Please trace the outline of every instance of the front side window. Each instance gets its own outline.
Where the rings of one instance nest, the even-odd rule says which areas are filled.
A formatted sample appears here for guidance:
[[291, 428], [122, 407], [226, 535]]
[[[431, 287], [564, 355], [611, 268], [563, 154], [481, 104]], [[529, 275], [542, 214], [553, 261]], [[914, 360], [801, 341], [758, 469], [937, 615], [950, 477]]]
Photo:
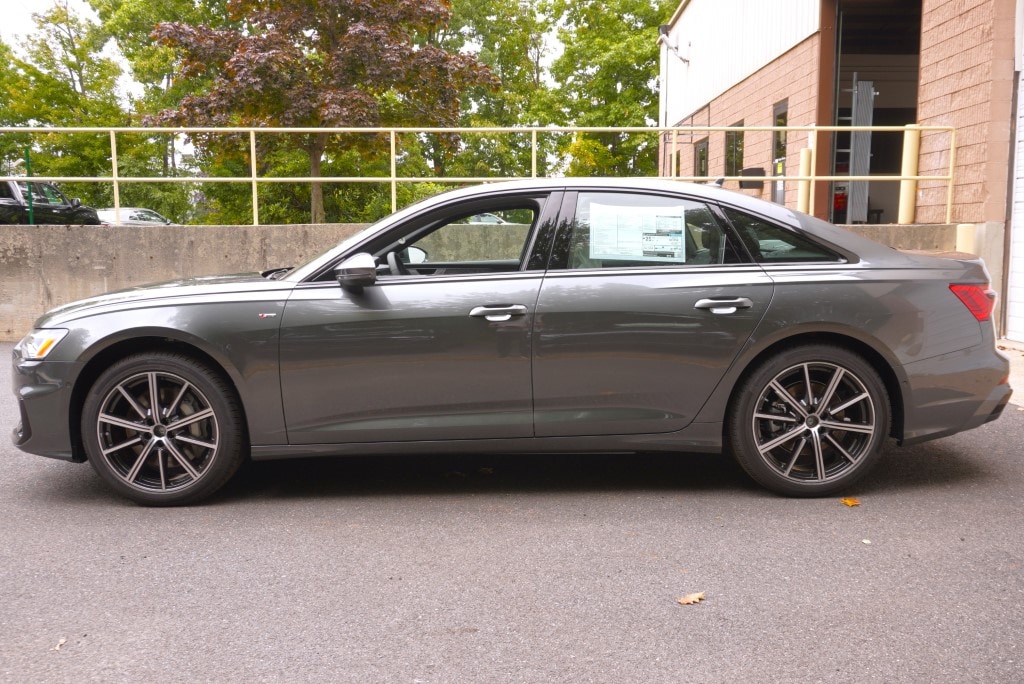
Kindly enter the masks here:
[[[44, 184], [40, 183], [19, 182], [18, 184], [22, 194], [27, 200], [29, 193], [31, 187], [31, 196], [34, 204], [48, 204], [52, 202], [48, 197], [52, 194], [52, 190]], [[53, 203], [60, 203], [59, 199]]]
[[382, 249], [376, 256], [385, 274], [407, 276], [442, 275], [519, 271], [532, 230], [539, 214], [539, 207], [531, 203], [457, 215], [438, 221], [437, 225], [414, 233]]
[[141, 210], [131, 214], [131, 220], [142, 221], [164, 224], [165, 222], [162, 216], [161, 216], [155, 212], [147, 210]]
[[675, 197], [628, 193], [581, 192], [578, 196], [574, 220], [564, 245], [566, 267], [572, 269], [611, 268], [721, 264], [739, 261], [722, 228], [708, 207], [701, 202]]
[[757, 262], [766, 263], [842, 262], [842, 257], [818, 245], [809, 239], [768, 221], [734, 209], [726, 207], [724, 211], [744, 244]]

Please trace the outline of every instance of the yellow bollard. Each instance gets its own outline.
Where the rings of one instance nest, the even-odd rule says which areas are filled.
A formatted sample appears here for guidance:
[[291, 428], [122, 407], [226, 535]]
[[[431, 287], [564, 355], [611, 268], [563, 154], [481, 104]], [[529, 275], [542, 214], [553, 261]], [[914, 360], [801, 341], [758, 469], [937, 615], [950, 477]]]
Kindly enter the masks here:
[[[907, 124], [904, 134], [901, 174], [903, 178], [917, 176], [921, 134], [920, 128], [915, 124]], [[903, 225], [911, 224], [915, 221], [917, 186], [917, 181], [912, 179], [905, 179], [900, 181], [900, 190], [898, 214], [898, 224]]]
[[801, 148], [799, 158], [799, 176], [806, 178], [798, 181], [797, 210], [805, 213], [809, 213], [810, 207], [810, 179], [805, 179], [811, 175], [812, 155], [812, 151], [808, 148]]

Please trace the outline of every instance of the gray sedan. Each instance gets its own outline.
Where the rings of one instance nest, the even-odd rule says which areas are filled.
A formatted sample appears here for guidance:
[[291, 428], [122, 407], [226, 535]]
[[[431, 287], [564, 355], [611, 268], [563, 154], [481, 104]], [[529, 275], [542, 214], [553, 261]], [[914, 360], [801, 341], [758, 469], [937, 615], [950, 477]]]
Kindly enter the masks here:
[[[316, 455], [464, 452], [728, 452], [762, 485], [784, 495], [819, 496], [844, 491], [874, 465], [887, 438], [908, 444], [965, 431], [997, 418], [1010, 397], [1007, 360], [995, 350], [988, 274], [978, 258], [939, 258], [898, 252], [789, 209], [721, 189], [666, 181], [561, 179], [497, 184], [448, 192], [399, 211], [301, 267], [136, 288], [73, 303], [48, 312], [14, 350], [15, 388], [22, 416], [13, 440], [25, 451], [91, 465], [118, 492], [148, 506], [192, 503], [214, 494], [245, 461]], [[486, 213], [501, 222], [473, 221]]]

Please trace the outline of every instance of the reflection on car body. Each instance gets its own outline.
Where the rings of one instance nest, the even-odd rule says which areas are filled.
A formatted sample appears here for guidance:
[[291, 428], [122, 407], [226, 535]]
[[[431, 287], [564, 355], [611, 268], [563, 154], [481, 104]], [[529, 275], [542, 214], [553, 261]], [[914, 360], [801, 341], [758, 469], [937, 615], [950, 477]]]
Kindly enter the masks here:
[[[889, 438], [907, 444], [967, 430], [997, 418], [1010, 397], [1007, 360], [995, 350], [988, 275], [977, 257], [948, 259], [898, 252], [797, 212], [717, 188], [666, 181], [554, 179], [503, 183], [445, 193], [398, 212], [300, 267], [137, 288], [68, 304], [48, 313], [15, 349], [15, 386], [21, 417], [13, 439], [25, 451], [89, 463], [114, 489], [138, 502], [153, 505], [188, 504], [212, 495], [245, 460], [320, 455], [452, 452], [729, 451], [755, 480], [782, 495], [819, 496], [844, 490], [873, 467]], [[501, 222], [472, 221], [487, 214]]]

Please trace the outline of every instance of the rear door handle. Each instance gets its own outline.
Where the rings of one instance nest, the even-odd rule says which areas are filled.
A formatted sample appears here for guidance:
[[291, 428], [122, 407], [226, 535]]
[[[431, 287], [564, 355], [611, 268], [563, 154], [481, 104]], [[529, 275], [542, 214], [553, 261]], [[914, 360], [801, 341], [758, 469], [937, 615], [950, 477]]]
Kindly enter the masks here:
[[469, 314], [472, 317], [482, 317], [489, 321], [496, 322], [502, 322], [510, 320], [514, 316], [521, 316], [526, 314], [528, 310], [526, 306], [522, 305], [505, 305], [501, 306], [481, 306], [473, 308]]
[[699, 300], [695, 303], [694, 308], [699, 309], [708, 309], [714, 314], [730, 314], [734, 313], [739, 309], [743, 309], [750, 308], [753, 303], [751, 299], [744, 297], [738, 297], [734, 298], [708, 298]]

